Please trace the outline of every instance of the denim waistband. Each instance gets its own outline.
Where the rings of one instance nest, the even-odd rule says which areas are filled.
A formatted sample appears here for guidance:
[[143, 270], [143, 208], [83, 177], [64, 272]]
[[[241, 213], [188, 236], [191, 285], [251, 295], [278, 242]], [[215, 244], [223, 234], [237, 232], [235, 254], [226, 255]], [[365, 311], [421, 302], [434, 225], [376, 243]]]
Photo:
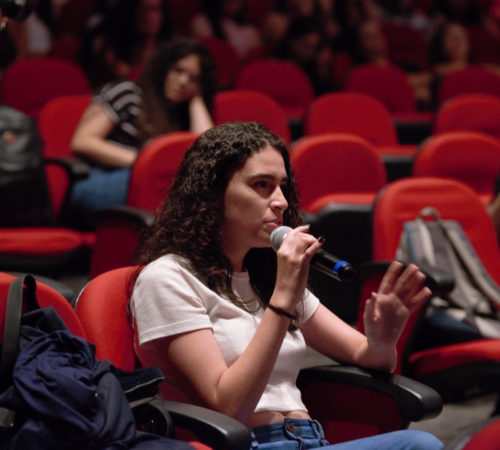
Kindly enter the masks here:
[[254, 428], [250, 430], [252, 437], [252, 449], [256, 449], [261, 445], [281, 441], [296, 441], [299, 449], [314, 448], [329, 445], [324, 436], [323, 430], [318, 421], [309, 419], [293, 419], [285, 418], [284, 423], [277, 423]]

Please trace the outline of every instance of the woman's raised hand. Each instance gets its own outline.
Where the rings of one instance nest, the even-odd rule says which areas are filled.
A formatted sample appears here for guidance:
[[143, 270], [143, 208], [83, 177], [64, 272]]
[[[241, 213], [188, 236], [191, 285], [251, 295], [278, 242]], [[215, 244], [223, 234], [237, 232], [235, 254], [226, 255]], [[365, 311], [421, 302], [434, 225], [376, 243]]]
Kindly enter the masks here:
[[422, 287], [426, 276], [413, 264], [408, 265], [402, 272], [403, 265], [399, 262], [393, 261], [383, 278], [377, 293], [373, 292], [365, 304], [364, 317], [365, 333], [367, 337], [369, 346], [379, 350], [394, 348], [411, 313], [431, 296], [431, 291], [426, 287]]

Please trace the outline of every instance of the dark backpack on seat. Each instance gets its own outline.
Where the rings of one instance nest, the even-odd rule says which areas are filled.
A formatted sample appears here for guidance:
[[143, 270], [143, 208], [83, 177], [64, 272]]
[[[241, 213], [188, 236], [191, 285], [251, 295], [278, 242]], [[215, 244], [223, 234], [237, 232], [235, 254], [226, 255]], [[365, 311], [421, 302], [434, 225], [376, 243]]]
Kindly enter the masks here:
[[25, 114], [9, 106], [1, 105], [0, 110], [0, 227], [21, 227], [46, 226], [50, 224], [52, 217], [52, 208], [47, 181], [43, 165], [42, 152], [42, 142], [38, 134], [34, 120]]
[[[95, 346], [70, 332], [52, 305], [41, 309], [36, 298], [36, 280], [30, 275], [25, 274], [13, 281], [10, 286], [6, 305], [3, 340], [0, 347], [0, 449], [5, 450], [54, 450], [58, 449], [89, 450], [131, 449], [138, 450], [193, 450], [188, 443], [165, 437], [171, 425], [170, 416], [157, 396], [157, 386], [163, 379], [161, 371], [154, 367], [125, 372], [115, 367], [108, 360], [100, 361], [95, 358]], [[141, 430], [152, 425], [164, 423], [162, 436]], [[133, 407], [140, 404], [141, 410], [138, 418], [131, 409], [133, 401]], [[29, 311], [23, 314], [24, 306]]]

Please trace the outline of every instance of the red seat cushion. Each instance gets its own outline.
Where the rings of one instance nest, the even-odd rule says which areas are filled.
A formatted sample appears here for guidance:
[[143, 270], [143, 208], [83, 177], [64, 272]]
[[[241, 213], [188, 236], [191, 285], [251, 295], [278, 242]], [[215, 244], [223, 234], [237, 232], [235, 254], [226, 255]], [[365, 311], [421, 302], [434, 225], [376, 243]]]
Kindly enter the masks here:
[[409, 361], [412, 365], [412, 372], [415, 377], [419, 378], [427, 375], [463, 365], [477, 362], [488, 361], [499, 361], [500, 349], [500, 341], [497, 339], [487, 339], [483, 340], [444, 346], [417, 352], [413, 354], [409, 357]]
[[52, 256], [61, 255], [91, 244], [92, 240], [86, 235], [73, 230], [56, 228], [23, 228], [19, 229], [0, 229], [0, 254], [23, 255]]

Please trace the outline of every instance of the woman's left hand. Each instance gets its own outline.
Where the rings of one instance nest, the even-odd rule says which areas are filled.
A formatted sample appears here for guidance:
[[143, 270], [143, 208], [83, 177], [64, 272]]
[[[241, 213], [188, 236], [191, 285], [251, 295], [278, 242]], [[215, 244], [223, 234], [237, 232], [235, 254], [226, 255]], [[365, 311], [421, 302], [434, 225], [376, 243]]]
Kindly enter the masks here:
[[212, 119], [203, 99], [200, 95], [195, 95], [189, 102], [190, 130], [191, 132], [196, 133], [202, 133], [214, 126]]
[[426, 287], [422, 287], [426, 276], [413, 264], [409, 264], [403, 272], [401, 262], [393, 261], [383, 278], [377, 293], [373, 292], [370, 299], [365, 303], [364, 317], [365, 333], [370, 347], [375, 350], [394, 349], [408, 319], [412, 312], [430, 297], [431, 291]]

